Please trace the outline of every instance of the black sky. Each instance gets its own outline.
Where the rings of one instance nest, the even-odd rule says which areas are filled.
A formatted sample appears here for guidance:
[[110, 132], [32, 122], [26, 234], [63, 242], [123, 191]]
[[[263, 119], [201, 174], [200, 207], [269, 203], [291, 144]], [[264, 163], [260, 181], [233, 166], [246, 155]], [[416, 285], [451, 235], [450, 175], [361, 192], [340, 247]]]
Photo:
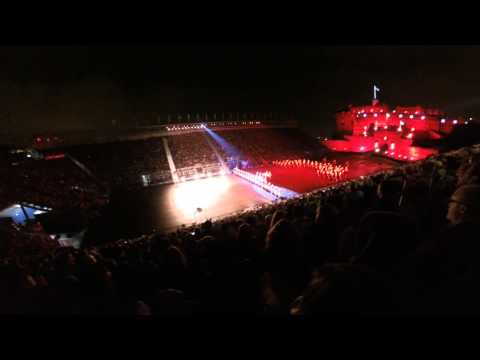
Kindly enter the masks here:
[[112, 119], [125, 124], [175, 113], [269, 111], [294, 113], [304, 127], [321, 133], [330, 132], [334, 126], [334, 112], [348, 104], [362, 104], [370, 102], [373, 82], [381, 88], [380, 98], [391, 105], [415, 105], [438, 106], [455, 114], [480, 114], [479, 72], [480, 46], [391, 46], [338, 46], [324, 47], [313, 44], [186, 44], [178, 45], [168, 44], [155, 46], [15, 47], [0, 47], [0, 100], [2, 104], [0, 121], [23, 131], [49, 129], [76, 129], [108, 126]]

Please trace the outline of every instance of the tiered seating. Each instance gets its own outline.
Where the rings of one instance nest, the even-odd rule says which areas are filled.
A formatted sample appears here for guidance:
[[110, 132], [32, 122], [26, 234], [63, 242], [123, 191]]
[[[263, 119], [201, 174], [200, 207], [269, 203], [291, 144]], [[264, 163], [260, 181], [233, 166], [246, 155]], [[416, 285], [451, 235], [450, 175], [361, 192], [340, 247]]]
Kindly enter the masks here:
[[191, 133], [168, 137], [168, 142], [176, 168], [180, 169], [185, 167], [202, 166], [213, 164], [217, 164], [218, 160], [215, 154], [206, 139], [204, 133], [198, 132]]
[[69, 153], [85, 165], [97, 176], [107, 184], [128, 184], [141, 182], [141, 175], [146, 174], [151, 174], [164, 173], [166, 178], [170, 177], [168, 164], [161, 137], [143, 140], [92, 145], [85, 145], [73, 147], [66, 149]]
[[[264, 162], [270, 162], [274, 160], [279, 160], [310, 157], [312, 150], [320, 148], [315, 141], [303, 134], [298, 129], [249, 129], [251, 130], [227, 131], [221, 131], [217, 134], [222, 137], [227, 143], [233, 145], [236, 149], [240, 151], [240, 155], [243, 159], [247, 159], [254, 164], [261, 164]], [[217, 142], [216, 146], [224, 151], [227, 161], [229, 156], [234, 156], [229, 149], [223, 149]]]
[[29, 160], [22, 162], [15, 166], [8, 166], [1, 169], [4, 189], [7, 189], [6, 194], [10, 201], [21, 202], [25, 202], [57, 209], [66, 208], [78, 208], [85, 209], [91, 206], [100, 193], [98, 188], [92, 180], [80, 169], [67, 158], [46, 161], [48, 160]]

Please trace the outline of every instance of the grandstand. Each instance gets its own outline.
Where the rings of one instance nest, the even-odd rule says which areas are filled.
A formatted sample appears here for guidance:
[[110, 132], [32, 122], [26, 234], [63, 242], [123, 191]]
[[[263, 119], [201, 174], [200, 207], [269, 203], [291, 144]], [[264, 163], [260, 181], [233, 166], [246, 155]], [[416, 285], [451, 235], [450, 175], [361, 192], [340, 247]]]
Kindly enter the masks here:
[[[50, 217], [31, 219], [22, 224], [6, 220], [0, 222], [2, 294], [0, 309], [1, 313], [181, 315], [214, 314], [247, 314], [287, 316], [325, 314], [393, 315], [419, 313], [477, 313], [476, 241], [469, 236], [467, 230], [477, 231], [480, 221], [479, 172], [480, 146], [473, 145], [412, 162], [402, 163], [377, 157], [373, 154], [336, 154], [291, 123], [250, 121], [205, 122], [164, 125], [91, 138], [89, 142], [77, 144], [65, 137], [55, 146], [42, 145], [3, 149], [0, 157], [2, 181], [0, 192], [3, 209], [15, 205], [44, 209]], [[54, 224], [64, 218], [79, 216], [86, 220], [87, 229], [75, 228], [75, 234], [55, 233]], [[83, 243], [70, 243], [65, 238], [76, 238], [78, 232], [84, 234]], [[449, 296], [453, 289], [464, 295], [460, 299]]]

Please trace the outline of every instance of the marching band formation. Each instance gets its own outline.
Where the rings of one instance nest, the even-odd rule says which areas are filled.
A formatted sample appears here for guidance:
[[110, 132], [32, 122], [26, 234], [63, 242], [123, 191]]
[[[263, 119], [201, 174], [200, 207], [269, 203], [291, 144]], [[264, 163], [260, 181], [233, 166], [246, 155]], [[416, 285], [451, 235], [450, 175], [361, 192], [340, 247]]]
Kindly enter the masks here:
[[258, 185], [278, 197], [285, 197], [284, 191], [279, 187], [269, 182], [268, 180], [271, 176], [271, 172], [257, 172], [254, 174], [248, 172], [237, 168], [233, 169], [233, 173], [244, 178], [249, 181]]
[[310, 168], [315, 170], [317, 176], [322, 176], [327, 178], [330, 180], [337, 180], [341, 179], [348, 173], [349, 169], [349, 164], [348, 160], [344, 165], [337, 164], [335, 159], [333, 162], [328, 162], [325, 158], [321, 162], [304, 159], [297, 159], [293, 160], [272, 161], [273, 165], [290, 168]]
[[[331, 163], [324, 158], [321, 162], [304, 159], [296, 159], [292, 160], [273, 161], [272, 165], [281, 167], [292, 168], [308, 168], [314, 170], [317, 176], [326, 178], [331, 181], [337, 181], [342, 180], [349, 170], [349, 161], [342, 165], [338, 164], [334, 159]], [[285, 192], [286, 190], [271, 183], [272, 173], [271, 171], [259, 171], [252, 173], [239, 169], [237, 166], [233, 171], [233, 173], [259, 186], [280, 198], [288, 198], [288, 194]]]

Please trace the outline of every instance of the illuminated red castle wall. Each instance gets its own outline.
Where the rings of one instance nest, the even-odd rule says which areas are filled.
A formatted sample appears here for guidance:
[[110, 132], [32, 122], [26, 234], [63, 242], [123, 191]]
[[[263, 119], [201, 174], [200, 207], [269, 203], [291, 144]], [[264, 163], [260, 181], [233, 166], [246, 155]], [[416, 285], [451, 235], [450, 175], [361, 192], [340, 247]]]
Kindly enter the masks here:
[[325, 140], [325, 145], [333, 151], [348, 152], [374, 152], [387, 157], [403, 161], [411, 161], [420, 160], [437, 153], [437, 149], [415, 147], [411, 145], [415, 139], [439, 139], [447, 135], [457, 126], [468, 125], [468, 121], [463, 118], [447, 118], [443, 112], [437, 109], [429, 109], [421, 106], [388, 108], [390, 107], [375, 100], [368, 106], [349, 106], [348, 110], [337, 113], [336, 120], [338, 130], [346, 134], [344, 140]]

